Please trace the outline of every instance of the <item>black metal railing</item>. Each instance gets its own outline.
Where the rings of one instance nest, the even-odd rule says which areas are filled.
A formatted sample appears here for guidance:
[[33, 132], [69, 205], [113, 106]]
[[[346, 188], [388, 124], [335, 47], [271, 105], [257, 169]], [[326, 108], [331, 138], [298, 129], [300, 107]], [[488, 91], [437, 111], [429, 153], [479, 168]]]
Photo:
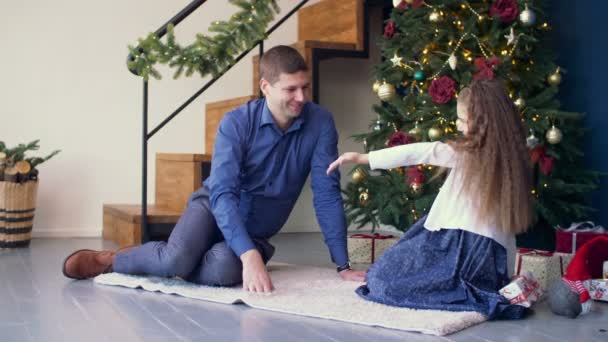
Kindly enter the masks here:
[[[200, 89], [191, 96], [151, 131], [148, 133], [148, 81], [143, 79], [143, 114], [142, 137], [142, 181], [141, 214], [141, 235], [142, 243], [148, 242], [150, 238], [148, 229], [147, 208], [147, 180], [148, 142], [153, 136], [187, 107], [191, 103], [216, 82], [220, 78], [242, 59], [254, 49], [259, 46], [260, 59], [264, 52], [264, 40], [310, 0], [302, 0], [267, 31], [264, 38], [258, 41], [249, 49], [240, 54], [230, 66], [225, 69], [219, 74], [209, 81]], [[167, 27], [171, 24], [176, 26], [208, 0], [194, 0], [155, 32], [158, 38], [163, 37], [167, 32]], [[133, 56], [129, 55], [127, 60], [132, 60]], [[135, 71], [130, 70], [133, 74]]]

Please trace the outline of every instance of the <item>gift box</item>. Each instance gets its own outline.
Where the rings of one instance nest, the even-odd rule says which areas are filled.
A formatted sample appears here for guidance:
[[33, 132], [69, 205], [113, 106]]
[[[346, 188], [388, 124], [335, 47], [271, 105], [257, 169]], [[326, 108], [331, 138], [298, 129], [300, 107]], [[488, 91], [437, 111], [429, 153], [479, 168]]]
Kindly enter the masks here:
[[575, 254], [564, 253], [560, 253], [523, 248], [519, 248], [516, 258], [516, 268], [514, 274], [516, 275], [520, 275], [526, 272], [532, 273], [539, 283], [542, 290], [546, 291], [551, 284], [556, 280], [561, 278], [565, 273], [567, 266], [573, 258]]
[[596, 300], [604, 301], [608, 302], [608, 279], [590, 279], [589, 282], [589, 286], [588, 291], [590, 295], [591, 299]]
[[583, 222], [573, 223], [569, 228], [563, 228], [559, 226], [556, 227], [556, 251], [566, 253], [574, 253], [586, 242], [601, 234], [607, 234], [606, 230], [601, 226], [596, 226], [592, 221]]
[[515, 277], [508, 285], [499, 290], [499, 293], [505, 297], [511, 304], [524, 306], [525, 307], [530, 307], [541, 299], [543, 292], [538, 281], [532, 273], [526, 271], [520, 275]]
[[398, 237], [388, 234], [382, 234], [377, 233], [373, 234], [355, 234], [348, 237], [348, 252], [350, 263], [372, 263], [388, 248], [398, 241]]

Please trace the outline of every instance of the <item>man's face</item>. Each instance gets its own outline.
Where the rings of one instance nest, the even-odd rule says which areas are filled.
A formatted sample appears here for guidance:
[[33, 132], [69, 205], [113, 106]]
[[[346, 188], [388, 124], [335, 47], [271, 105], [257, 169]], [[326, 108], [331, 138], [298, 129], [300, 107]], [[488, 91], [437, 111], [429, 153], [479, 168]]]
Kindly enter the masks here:
[[270, 108], [273, 114], [288, 120], [293, 120], [299, 116], [306, 101], [306, 95], [310, 86], [309, 78], [306, 72], [301, 71], [291, 74], [281, 73], [278, 80], [273, 85], [264, 79], [261, 80], [260, 85]]

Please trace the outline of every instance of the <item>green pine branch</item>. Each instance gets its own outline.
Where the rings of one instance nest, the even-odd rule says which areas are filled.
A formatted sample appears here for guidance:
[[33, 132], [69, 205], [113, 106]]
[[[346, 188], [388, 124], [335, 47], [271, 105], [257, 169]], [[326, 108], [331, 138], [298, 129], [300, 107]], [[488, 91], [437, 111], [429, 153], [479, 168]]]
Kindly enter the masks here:
[[[445, 104], [435, 103], [429, 93], [429, 87], [435, 77], [448, 76], [457, 83], [457, 91], [471, 82], [478, 71], [474, 63], [475, 59], [497, 57], [500, 63], [493, 68], [495, 76], [504, 79], [514, 102], [518, 103], [527, 128], [539, 141], [529, 148], [542, 148], [545, 168], [552, 161], [552, 169], [542, 171], [540, 164], [535, 165], [535, 186], [531, 191], [537, 198], [535, 215], [538, 222], [567, 225], [574, 221], [584, 219], [594, 210], [589, 205], [589, 193], [597, 187], [600, 175], [584, 168], [583, 160], [582, 141], [587, 131], [581, 124], [582, 114], [561, 109], [559, 89], [561, 84], [549, 82], [550, 76], [557, 72], [556, 53], [549, 46], [546, 37], [552, 23], [546, 23], [544, 9], [550, 3], [540, 0], [517, 0], [520, 13], [526, 4], [536, 15], [536, 22], [525, 26], [518, 17], [508, 23], [489, 15], [492, 1], [430, 0], [422, 8], [394, 9], [388, 20], [395, 24], [395, 36], [379, 38], [383, 60], [373, 68], [373, 79], [393, 86], [397, 95], [373, 107], [378, 116], [370, 122], [369, 131], [354, 134], [352, 138], [365, 144], [365, 151], [385, 148], [387, 141], [396, 130], [415, 135], [418, 141], [432, 141], [428, 134], [431, 128], [438, 129], [443, 133], [439, 140], [455, 139], [456, 98]], [[424, 171], [426, 180], [421, 193], [411, 197], [411, 188], [406, 175], [391, 171], [368, 174], [360, 183], [350, 183], [344, 189], [347, 218], [361, 226], [386, 223], [404, 231], [417, 219], [428, 211], [441, 185], [441, 179], [431, 183], [432, 172]], [[549, 141], [546, 134], [554, 125], [563, 134], [560, 141]], [[439, 13], [442, 20], [433, 23], [429, 20], [431, 12]], [[362, 203], [359, 197], [363, 191], [370, 195], [368, 202]], [[448, 59], [453, 54], [457, 61], [455, 69], [449, 65]], [[391, 60], [395, 56], [402, 57], [402, 64], [395, 66]], [[566, 70], [559, 68], [562, 82], [566, 82]], [[512, 33], [516, 39], [508, 44], [507, 37]]]
[[235, 62], [236, 56], [252, 47], [259, 41], [265, 39], [265, 31], [268, 25], [280, 11], [276, 0], [230, 0], [230, 3], [241, 9], [227, 21], [217, 21], [211, 24], [209, 31], [212, 35], [197, 34], [193, 43], [183, 46], [176, 41], [173, 24], [168, 26], [166, 38], [160, 39], [152, 32], [145, 38], [140, 38], [136, 46], [129, 45], [129, 51], [133, 59], [128, 62], [128, 67], [146, 80], [150, 78], [160, 79], [161, 75], [156, 68], [156, 64], [165, 64], [175, 70], [173, 77], [178, 78], [183, 75], [190, 76], [197, 72], [202, 78], [208, 75], [216, 77], [222, 73]]

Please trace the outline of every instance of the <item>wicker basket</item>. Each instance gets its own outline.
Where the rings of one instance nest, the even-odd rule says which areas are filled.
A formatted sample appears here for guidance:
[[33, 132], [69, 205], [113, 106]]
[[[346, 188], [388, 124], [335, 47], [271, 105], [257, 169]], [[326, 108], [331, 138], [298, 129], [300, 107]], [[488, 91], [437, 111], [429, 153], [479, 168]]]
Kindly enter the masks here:
[[17, 248], [30, 246], [36, 200], [36, 196], [38, 185], [38, 181], [30, 181], [23, 183], [0, 182], [0, 248]]

